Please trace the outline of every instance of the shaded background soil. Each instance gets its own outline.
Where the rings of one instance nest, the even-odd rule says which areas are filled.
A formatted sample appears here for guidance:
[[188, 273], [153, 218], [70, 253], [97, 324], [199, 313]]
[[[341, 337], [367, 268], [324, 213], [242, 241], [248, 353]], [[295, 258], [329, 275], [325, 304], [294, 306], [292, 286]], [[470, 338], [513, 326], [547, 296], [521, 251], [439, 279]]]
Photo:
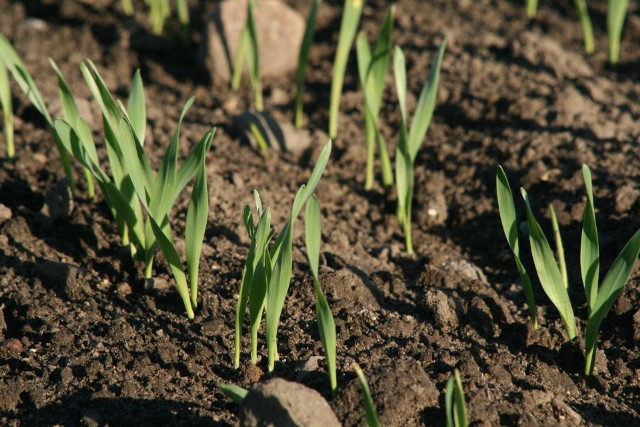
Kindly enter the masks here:
[[[636, 272], [602, 326], [597, 376], [586, 378], [581, 374], [584, 360], [578, 343], [567, 343], [559, 317], [539, 288], [535, 289], [542, 323], [538, 332], [531, 329], [519, 280], [500, 226], [494, 193], [496, 165], [503, 164], [514, 186], [527, 188], [540, 217], [552, 202], [563, 230], [577, 318], [587, 317], [577, 258], [584, 193], [580, 165], [587, 162], [593, 172], [603, 271], [637, 228], [640, 190], [640, 8], [632, 2], [622, 45], [622, 63], [615, 73], [606, 67], [606, 1], [592, 1], [598, 53], [586, 58], [582, 52], [582, 33], [571, 2], [542, 2], [537, 21], [527, 22], [523, 5], [505, 0], [401, 0], [393, 36], [407, 56], [410, 93], [419, 94], [437, 45], [447, 36], [438, 106], [425, 144], [418, 157], [414, 234], [415, 256], [406, 256], [394, 214], [394, 196], [378, 188], [365, 193], [362, 101], [353, 54], [345, 84], [339, 133], [328, 168], [318, 187], [324, 226], [320, 277], [337, 321], [340, 393], [331, 397], [324, 369], [308, 369], [322, 352], [314, 316], [314, 295], [300, 230], [296, 230], [293, 282], [282, 319], [279, 348], [281, 359], [273, 375], [300, 382], [323, 393], [344, 425], [362, 425], [363, 415], [351, 363], [356, 360], [366, 372], [384, 425], [443, 425], [443, 386], [455, 366], [461, 370], [471, 422], [486, 425], [640, 425], [640, 276]], [[301, 155], [275, 155], [267, 159], [232, 135], [231, 117], [250, 106], [251, 89], [244, 85], [238, 95], [210, 80], [198, 64], [198, 45], [203, 39], [203, 20], [214, 2], [191, 2], [192, 25], [188, 49], [172, 36], [157, 38], [147, 33], [141, 9], [136, 23], [123, 17], [115, 1], [0, 0], [0, 31], [11, 39], [53, 110], [58, 91], [46, 57], [56, 60], [77, 95], [90, 99], [77, 67], [84, 58], [93, 59], [112, 91], [125, 98], [133, 69], [141, 68], [146, 87], [149, 127], [146, 151], [157, 162], [169, 140], [184, 102], [193, 94], [197, 99], [183, 126], [182, 156], [211, 126], [219, 126], [207, 163], [211, 206], [201, 270], [201, 306], [193, 322], [187, 321], [165, 262], [159, 262], [153, 286], [145, 286], [140, 268], [119, 243], [115, 226], [100, 195], [93, 203], [80, 194], [69, 214], [53, 220], [41, 209], [63, 175], [53, 141], [38, 113], [15, 90], [17, 159], [0, 159], [0, 202], [10, 209], [0, 224], [0, 425], [236, 425], [238, 409], [215, 388], [219, 381], [247, 386], [267, 376], [265, 358], [256, 370], [249, 367], [247, 340], [241, 371], [232, 370], [233, 324], [238, 288], [249, 243], [239, 215], [255, 187], [274, 212], [274, 225], [282, 226], [297, 188], [308, 176], [319, 146], [324, 143], [331, 69], [342, 2], [323, 3], [311, 56], [305, 121], [318, 145]], [[264, 80], [266, 108], [278, 119], [291, 121], [294, 92], [291, 76]], [[382, 114], [385, 138], [394, 144], [400, 118], [390, 74]], [[369, 0], [360, 25], [371, 35], [376, 33], [388, 4]], [[187, 200], [181, 200], [173, 215], [183, 225]], [[294, 1], [289, 3], [306, 15], [306, 2]], [[93, 129], [101, 127], [98, 112], [93, 108]]]

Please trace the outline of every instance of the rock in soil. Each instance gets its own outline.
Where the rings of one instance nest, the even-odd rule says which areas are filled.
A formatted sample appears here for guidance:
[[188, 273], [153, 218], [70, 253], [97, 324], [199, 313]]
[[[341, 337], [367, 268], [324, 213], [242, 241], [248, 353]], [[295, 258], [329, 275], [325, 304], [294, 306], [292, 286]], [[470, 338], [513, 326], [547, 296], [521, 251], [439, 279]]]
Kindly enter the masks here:
[[0, 224], [1, 224], [12, 218], [13, 215], [11, 209], [3, 204], [0, 204]]
[[250, 389], [243, 402], [240, 414], [240, 425], [246, 427], [268, 426], [279, 427], [339, 427], [340, 423], [324, 398], [314, 390], [297, 383], [287, 381], [279, 378], [275, 378]]
[[312, 144], [312, 137], [308, 130], [304, 129], [296, 129], [291, 123], [278, 121], [269, 113], [253, 111], [247, 111], [232, 118], [232, 122], [236, 133], [242, 140], [255, 148], [261, 148], [256, 138], [262, 138], [269, 149], [279, 152], [286, 151], [298, 154], [307, 150]]
[[[304, 18], [297, 12], [278, 0], [261, 0], [254, 10], [254, 20], [260, 55], [260, 68], [262, 77], [272, 77], [281, 76], [296, 69], [299, 51], [304, 32], [305, 22]], [[247, 9], [247, 0], [225, 0], [216, 5], [210, 16], [206, 27], [207, 31], [203, 48], [205, 63], [211, 74], [212, 80], [226, 82], [230, 81], [235, 57], [241, 33], [246, 23]]]
[[50, 225], [60, 219], [68, 217], [73, 210], [74, 206], [73, 197], [66, 178], [64, 178], [56, 183], [52, 188], [47, 191], [45, 198], [45, 203], [41, 211], [45, 219], [44, 221], [46, 225]]
[[70, 299], [75, 300], [81, 298], [83, 289], [86, 285], [85, 278], [86, 274], [86, 270], [70, 264], [52, 261], [46, 261], [37, 266], [37, 271], [42, 280], [43, 284], [57, 292], [60, 292]]

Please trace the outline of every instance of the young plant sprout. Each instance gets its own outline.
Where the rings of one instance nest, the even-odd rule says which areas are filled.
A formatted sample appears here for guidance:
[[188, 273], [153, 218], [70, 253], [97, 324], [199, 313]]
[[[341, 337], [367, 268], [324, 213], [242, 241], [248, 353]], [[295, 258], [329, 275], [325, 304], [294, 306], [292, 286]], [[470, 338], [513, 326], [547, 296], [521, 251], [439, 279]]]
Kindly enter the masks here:
[[252, 347], [251, 354], [252, 363], [257, 363], [257, 334], [263, 312], [265, 313], [266, 333], [269, 372], [273, 371], [277, 357], [277, 335], [280, 318], [291, 280], [293, 256], [293, 228], [295, 221], [303, 207], [311, 197], [315, 188], [325, 169], [331, 152], [331, 140], [323, 149], [306, 185], [301, 186], [295, 196], [290, 217], [280, 232], [274, 244], [269, 247], [273, 234], [270, 230], [270, 209], [263, 210], [261, 200], [258, 193], [254, 191], [254, 198], [259, 218], [258, 225], [254, 226], [250, 208], [246, 205], [243, 210], [243, 222], [252, 241], [243, 272], [236, 312], [235, 345], [234, 367], [238, 368], [240, 363], [240, 340], [242, 332], [242, 321], [248, 301], [250, 314], [251, 343]]
[[231, 384], [226, 384], [218, 383], [217, 386], [224, 395], [236, 403], [236, 404], [241, 405], [249, 391], [237, 385]]
[[365, 0], [345, 0], [337, 48], [333, 66], [330, 101], [329, 120], [329, 137], [333, 139], [337, 136], [338, 120], [340, 101], [349, 52], [354, 39], [361, 15]]
[[316, 314], [321, 341], [326, 357], [329, 373], [331, 390], [335, 393], [337, 389], [336, 352], [336, 331], [335, 322], [327, 300], [323, 292], [319, 282], [318, 276], [321, 236], [321, 219], [319, 203], [317, 197], [313, 196], [306, 203], [304, 220], [305, 222], [305, 242], [310, 267], [313, 277], [316, 300]]
[[585, 52], [588, 54], [592, 54], [594, 52], [595, 48], [593, 29], [588, 9], [587, 0], [574, 0], [574, 4], [577, 12], [578, 13], [583, 31]]
[[249, 0], [247, 3], [247, 21], [241, 33], [235, 57], [231, 85], [232, 90], [236, 91], [239, 87], [240, 82], [242, 75], [243, 63], [246, 56], [251, 84], [254, 90], [254, 98], [255, 108], [258, 112], [263, 110], [263, 103], [261, 77], [259, 54], [259, 49], [254, 19], [255, 0]]
[[624, 23], [628, 8], [629, 0], [608, 0], [607, 21], [607, 32], [609, 51], [609, 61], [612, 66], [617, 66], [619, 62], [621, 37]]
[[378, 118], [381, 105], [385, 79], [391, 54], [391, 38], [395, 9], [393, 4], [389, 10], [380, 31], [373, 53], [364, 33], [360, 32], [357, 37], [356, 43], [359, 73], [365, 99], [364, 107], [365, 127], [365, 133], [367, 152], [365, 184], [365, 190], [369, 190], [373, 187], [374, 171], [374, 158], [377, 145], [381, 165], [383, 185], [387, 188], [393, 184], [393, 173], [388, 150], [378, 125]]
[[365, 410], [365, 423], [366, 427], [380, 427], [381, 425], [377, 415], [377, 411], [371, 393], [367, 379], [362, 370], [357, 363], [354, 362], [352, 366], [358, 377], [360, 384], [362, 399], [362, 403]]
[[537, 14], [538, 4], [538, 0], [527, 0], [526, 3], [526, 7], [527, 15], [529, 19], [533, 19], [535, 18]]
[[409, 254], [413, 253], [411, 230], [411, 215], [414, 187], [414, 164], [420, 147], [425, 137], [431, 121], [437, 98], [441, 66], [446, 44], [446, 38], [440, 46], [432, 63], [428, 79], [421, 92], [410, 129], [409, 130], [406, 102], [407, 84], [405, 58], [401, 48], [396, 47], [394, 53], [394, 74], [402, 118], [400, 126], [399, 141], [396, 151], [395, 166], [396, 171], [397, 207], [397, 216], [399, 224], [405, 235], [406, 249]]
[[8, 40], [2, 35], [0, 35], [0, 59], [4, 62], [4, 66], [8, 68], [19, 87], [42, 116], [45, 120], [54, 138], [59, 153], [60, 159], [71, 191], [75, 196], [75, 183], [71, 163], [67, 153], [54, 127], [54, 122], [49, 113], [45, 103], [33, 79], [27, 70], [19, 56]]
[[507, 178], [503, 169], [500, 165], [497, 170], [496, 181], [497, 197], [499, 208], [500, 217], [506, 239], [510, 247], [519, 273], [524, 287], [525, 294], [533, 329], [539, 329], [538, 321], [536, 313], [536, 304], [530, 279], [522, 262], [520, 256], [518, 229], [518, 225], [512, 192]]
[[302, 127], [303, 113], [303, 100], [304, 82], [311, 46], [314, 36], [316, 20], [319, 7], [323, 0], [313, 0], [307, 21], [305, 31], [301, 45], [298, 60], [298, 65], [296, 75], [296, 91], [295, 110], [294, 125], [298, 128]]
[[6, 151], [9, 158], [13, 157], [15, 154], [13, 120], [13, 112], [11, 92], [7, 68], [4, 63], [1, 56], [0, 58], [0, 107], [3, 111], [4, 127], [4, 131], [7, 147]]
[[123, 10], [123, 11], [126, 15], [131, 16], [133, 15], [135, 10], [133, 5], [132, 0], [121, 0], [121, 6]]
[[[616, 258], [601, 284], [599, 284], [600, 260], [591, 175], [589, 168], [584, 164], [582, 169], [587, 195], [583, 217], [580, 260], [582, 277], [589, 313], [585, 338], [585, 350], [586, 356], [585, 375], [593, 375], [598, 332], [604, 318], [628, 281], [640, 251], [640, 229], [633, 235]], [[570, 340], [578, 335], [572, 306], [568, 295], [566, 275], [559, 266], [565, 262], [556, 260], [544, 233], [535, 218], [526, 191], [521, 189], [526, 206], [532, 255], [537, 274], [544, 291], [558, 310]], [[562, 250], [557, 253], [564, 258]], [[558, 247], [562, 247], [561, 242]]]
[[464, 427], [468, 426], [468, 421], [466, 405], [462, 383], [459, 371], [455, 368], [454, 375], [449, 377], [447, 383], [445, 392], [446, 422], [446, 427]]

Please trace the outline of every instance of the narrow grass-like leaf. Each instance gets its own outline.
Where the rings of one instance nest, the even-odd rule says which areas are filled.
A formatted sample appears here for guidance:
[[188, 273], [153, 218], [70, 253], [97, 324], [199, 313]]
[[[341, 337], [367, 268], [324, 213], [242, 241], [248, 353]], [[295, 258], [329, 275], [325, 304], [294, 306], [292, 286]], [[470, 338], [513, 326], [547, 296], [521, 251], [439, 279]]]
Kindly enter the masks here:
[[591, 54], [595, 51], [595, 46], [593, 30], [592, 23], [590, 17], [586, 0], [574, 0], [574, 4], [580, 19], [583, 32], [585, 51], [587, 54]]
[[248, 62], [250, 70], [250, 78], [252, 86], [254, 90], [254, 100], [256, 111], [263, 111], [263, 101], [261, 77], [260, 64], [260, 55], [256, 29], [254, 19], [254, 7], [253, 0], [248, 0], [247, 19], [247, 25], [249, 40], [249, 51]]
[[0, 107], [3, 111], [4, 127], [4, 131], [7, 148], [7, 157], [11, 158], [15, 155], [13, 118], [13, 112], [11, 91], [7, 69], [0, 55]]
[[338, 118], [343, 85], [349, 52], [355, 36], [360, 19], [364, 3], [364, 0], [345, 0], [340, 29], [340, 32], [333, 66], [329, 116], [329, 135], [332, 139], [337, 136], [338, 124]]
[[609, 51], [609, 61], [612, 66], [617, 66], [619, 62], [620, 52], [621, 37], [625, 19], [627, 12], [629, 0], [608, 0], [607, 21], [607, 32]]
[[230, 384], [226, 384], [218, 383], [217, 386], [224, 395], [236, 403], [236, 404], [241, 405], [249, 391], [237, 385]]
[[365, 412], [366, 427], [380, 427], [381, 425], [377, 415], [377, 411], [371, 393], [368, 382], [364, 373], [357, 363], [354, 362], [352, 366], [358, 377], [360, 384], [362, 398], [362, 402]]
[[132, 0], [121, 0], [121, 6], [123, 10], [124, 13], [128, 16], [132, 16], [134, 13], [134, 9], [133, 5]]
[[539, 279], [544, 290], [551, 301], [558, 310], [564, 324], [569, 339], [576, 338], [577, 332], [573, 310], [569, 298], [567, 290], [564, 286], [562, 275], [546, 237], [535, 217], [532, 211], [526, 191], [521, 189], [522, 195], [525, 201], [526, 208], [529, 227], [529, 236], [533, 260]]
[[454, 375], [449, 377], [445, 390], [446, 424], [447, 427], [464, 427], [468, 426], [468, 420], [464, 392], [460, 375], [458, 369], [454, 369]]
[[526, 9], [528, 18], [531, 19], [535, 18], [537, 14], [538, 4], [538, 0], [527, 0], [526, 5]]
[[189, 289], [183, 266], [174, 244], [172, 236], [167, 236], [160, 225], [150, 215], [148, 220], [149, 220], [155, 236], [161, 250], [170, 267], [176, 281], [176, 286], [184, 304], [188, 319], [190, 320], [194, 319], [193, 309], [191, 303]]
[[563, 242], [561, 235], [560, 229], [555, 210], [550, 203], [549, 208], [550, 219], [552, 226], [552, 230], [554, 235], [554, 239], [556, 246], [556, 258], [558, 265], [562, 278], [565, 289], [569, 289], [569, 285], [568, 276], [564, 251], [564, 247]]
[[595, 214], [595, 209], [591, 174], [589, 169], [586, 165], [582, 165], [582, 171], [587, 194], [583, 216], [583, 223], [581, 237], [581, 242], [580, 261], [582, 278], [586, 296], [589, 314], [592, 312], [598, 294], [600, 265], [599, 264], [600, 259], [599, 248], [599, 242]]
[[185, 229], [185, 235], [186, 257], [191, 293], [191, 303], [193, 308], [197, 308], [197, 302], [199, 278], [199, 266], [203, 240], [205, 233], [209, 209], [209, 199], [206, 173], [205, 156], [201, 160], [201, 168], [197, 172], [187, 213]]
[[406, 105], [407, 81], [406, 74], [406, 62], [404, 54], [402, 50], [399, 46], [395, 46], [393, 58], [394, 58], [393, 66], [394, 68], [394, 78], [396, 86], [397, 95], [400, 107], [402, 122], [406, 125], [408, 120], [407, 116]]
[[599, 329], [604, 318], [627, 283], [630, 277], [637, 259], [640, 253], [640, 230], [638, 230], [627, 243], [613, 263], [610, 269], [605, 277], [599, 290], [588, 321], [585, 340], [585, 348], [586, 358], [585, 373], [589, 375], [593, 374], [595, 363], [597, 340]]
[[523, 284], [524, 289], [532, 325], [534, 329], [538, 329], [538, 323], [536, 311], [536, 306], [531, 282], [527, 272], [520, 259], [520, 253], [517, 220], [512, 191], [509, 184], [508, 179], [502, 167], [498, 166], [496, 177], [496, 190], [500, 217], [504, 233], [513, 255]]
[[234, 60], [232, 76], [231, 81], [231, 88], [233, 91], [237, 91], [239, 87], [242, 75], [243, 65], [247, 49], [250, 42], [249, 37], [249, 31], [246, 25], [241, 32], [239, 39], [238, 44], [236, 51]]
[[296, 91], [295, 110], [294, 123], [297, 129], [302, 126], [303, 112], [303, 99], [304, 83], [307, 66], [312, 43], [313, 41], [318, 10], [322, 0], [312, 0], [311, 8], [306, 23], [305, 31], [301, 45], [298, 58], [298, 64], [296, 74]]
[[139, 68], [134, 74], [132, 81], [130, 92], [127, 105], [127, 112], [136, 136], [143, 147], [144, 143], [146, 126], [146, 109], [143, 85]]
[[414, 162], [421, 145], [426, 135], [428, 129], [431, 122], [437, 99], [442, 62], [447, 43], [446, 38], [440, 45], [432, 62], [428, 79], [421, 92], [416, 108], [409, 132], [408, 139], [408, 149], [411, 158]]
[[312, 272], [316, 297], [316, 313], [321, 341], [325, 352], [330, 379], [330, 384], [332, 392], [336, 393], [337, 387], [336, 352], [336, 331], [335, 322], [327, 300], [320, 285], [318, 277], [321, 236], [321, 225], [320, 208], [318, 199], [313, 195], [306, 204], [304, 222], [305, 220], [305, 242], [310, 268]]

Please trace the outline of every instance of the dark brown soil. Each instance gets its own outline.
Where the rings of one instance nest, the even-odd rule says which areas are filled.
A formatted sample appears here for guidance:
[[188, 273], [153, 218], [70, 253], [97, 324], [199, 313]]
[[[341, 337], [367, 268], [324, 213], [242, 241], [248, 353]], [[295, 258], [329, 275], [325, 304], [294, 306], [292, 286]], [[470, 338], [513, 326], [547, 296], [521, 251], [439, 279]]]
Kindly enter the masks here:
[[[526, 187], [541, 218], [553, 202], [562, 227], [580, 330], [584, 330], [586, 311], [579, 269], [579, 242], [584, 190], [579, 166], [587, 162], [593, 173], [604, 272], [640, 223], [637, 213], [640, 208], [640, 8], [633, 2], [624, 34], [621, 66], [613, 72], [606, 65], [606, 1], [592, 1], [598, 53], [584, 57], [581, 30], [570, 2], [542, 2], [537, 21], [528, 23], [522, 3], [503, 0], [403, 0], [399, 5], [394, 40], [407, 54], [410, 92], [419, 94], [437, 45], [448, 37], [437, 112], [418, 160], [414, 228], [415, 256], [406, 256], [395, 216], [394, 196], [381, 189], [364, 192], [363, 100], [353, 59], [346, 80], [338, 138], [327, 170], [318, 187], [324, 225], [321, 279], [336, 318], [338, 333], [339, 393], [332, 398], [324, 368], [301, 375], [303, 364], [322, 354], [314, 313], [314, 295], [300, 230], [296, 231], [293, 281], [280, 328], [280, 360], [273, 375], [302, 382], [323, 394], [345, 425], [362, 425], [363, 415], [351, 362], [356, 361], [365, 369], [384, 425], [444, 425], [444, 385], [455, 366], [461, 370], [471, 421], [477, 425], [640, 425], [640, 275], [636, 272], [601, 328], [598, 374], [588, 379], [582, 373], [584, 359], [577, 343], [568, 343], [557, 312], [535, 283], [542, 328], [532, 331], [517, 273], [500, 226], [494, 193], [496, 165], [503, 164], [514, 187]], [[82, 182], [72, 213], [52, 223], [42, 211], [46, 195], [64, 175], [51, 137], [34, 108], [15, 92], [17, 158], [0, 160], [0, 200], [13, 214], [0, 225], [0, 424], [28, 426], [77, 425], [236, 425], [238, 408], [218, 391], [216, 382], [232, 383], [247, 387], [266, 375], [266, 357], [255, 370], [249, 366], [247, 340], [241, 370], [233, 371], [233, 326], [237, 293], [248, 245], [240, 214], [243, 204], [252, 203], [251, 189], [258, 188], [280, 227], [288, 213], [295, 189], [308, 178], [318, 146], [301, 156], [281, 155], [266, 159], [232, 135], [230, 118], [250, 106], [251, 90], [245, 85], [237, 95], [221, 84], [211, 84], [197, 64], [197, 44], [203, 39], [201, 19], [215, 2], [192, 2], [191, 46], [187, 48], [175, 37], [153, 38], [140, 24], [126, 20], [111, 0], [0, 0], [0, 31], [14, 43], [50, 106], [58, 94], [46, 57], [56, 60], [77, 95], [90, 98], [77, 67], [83, 58], [94, 60], [111, 89], [124, 98], [133, 69], [141, 67], [146, 87], [150, 133], [145, 150], [157, 161], [173, 132], [182, 105], [191, 94], [198, 97], [183, 126], [182, 154], [213, 125], [219, 126], [208, 161], [211, 206], [201, 271], [201, 305], [193, 322], [188, 321], [173, 286], [145, 290], [141, 266], [131, 261], [100, 194], [94, 203], [86, 199]], [[341, 2], [323, 4], [308, 79], [306, 125], [319, 142], [326, 139], [328, 91]], [[291, 76], [264, 81], [267, 109], [279, 120], [291, 120], [294, 91]], [[382, 114], [385, 136], [395, 147], [399, 116], [391, 75]], [[361, 25], [372, 35], [385, 15], [385, 1], [368, 1]], [[156, 268], [158, 282], [174, 283], [163, 260]], [[178, 229], [184, 220], [186, 199], [174, 211]], [[101, 127], [98, 112], [94, 111], [94, 129]], [[306, 1], [292, 4], [306, 13]]]

